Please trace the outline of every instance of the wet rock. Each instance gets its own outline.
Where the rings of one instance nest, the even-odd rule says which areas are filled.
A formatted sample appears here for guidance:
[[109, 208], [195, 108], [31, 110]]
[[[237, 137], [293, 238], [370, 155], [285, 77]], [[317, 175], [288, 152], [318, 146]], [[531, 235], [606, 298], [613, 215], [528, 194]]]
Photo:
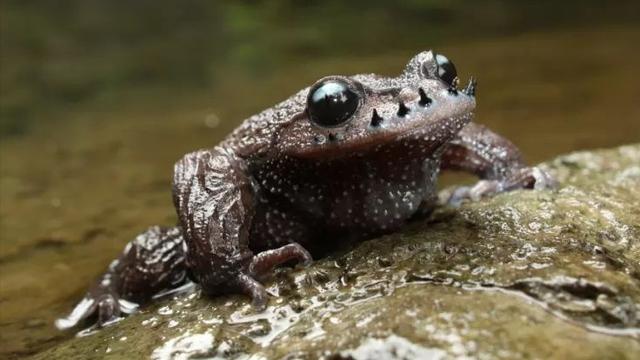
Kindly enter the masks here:
[[519, 191], [464, 205], [458, 209], [440, 207], [430, 219], [409, 225], [403, 232], [368, 241], [321, 259], [306, 269], [280, 269], [268, 283], [268, 291], [273, 295], [266, 312], [256, 313], [242, 296], [207, 298], [196, 291], [154, 304], [112, 326], [98, 331], [89, 330], [35, 357], [45, 359], [94, 358], [206, 358], [359, 359], [442, 359], [468, 357], [493, 358], [640, 358], [640, 144], [609, 150], [569, 154], [543, 164], [561, 182], [556, 191]]

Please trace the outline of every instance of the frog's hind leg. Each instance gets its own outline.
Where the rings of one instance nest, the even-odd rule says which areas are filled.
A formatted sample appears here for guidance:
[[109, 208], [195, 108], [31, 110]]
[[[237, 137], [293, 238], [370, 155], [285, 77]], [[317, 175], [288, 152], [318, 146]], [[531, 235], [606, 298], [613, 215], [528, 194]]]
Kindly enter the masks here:
[[455, 190], [449, 199], [449, 203], [458, 206], [463, 199], [477, 199], [489, 195], [521, 188], [531, 188], [540, 189], [552, 187], [556, 184], [550, 175], [538, 167], [529, 167], [524, 164], [520, 151], [511, 142], [483, 126], [471, 122], [449, 143], [441, 158], [441, 170], [457, 170], [469, 172], [483, 179], [471, 187], [461, 187]]
[[126, 246], [121, 256], [112, 262], [107, 270], [89, 290], [85, 296], [67, 317], [56, 320], [56, 326], [60, 329], [67, 329], [75, 326], [87, 318], [96, 316], [98, 327], [119, 319], [122, 313], [128, 314], [136, 311], [138, 304], [146, 302], [156, 295], [179, 288], [188, 283], [185, 261], [185, 245], [180, 228], [176, 227], [165, 228], [154, 226], [138, 236]]

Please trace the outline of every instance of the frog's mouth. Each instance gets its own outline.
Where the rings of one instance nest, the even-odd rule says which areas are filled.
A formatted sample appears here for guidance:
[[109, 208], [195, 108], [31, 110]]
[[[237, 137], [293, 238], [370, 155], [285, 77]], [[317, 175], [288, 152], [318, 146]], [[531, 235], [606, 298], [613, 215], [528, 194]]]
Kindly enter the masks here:
[[[361, 105], [353, 120], [341, 128], [302, 128], [291, 133], [306, 134], [305, 139], [297, 138], [297, 146], [285, 149], [286, 153], [297, 157], [322, 159], [341, 157], [356, 153], [367, 152], [374, 148], [383, 150], [388, 145], [404, 144], [408, 149], [416, 149], [424, 153], [430, 153], [450, 140], [467, 124], [472, 120], [475, 107], [476, 81], [470, 78], [469, 84], [461, 91], [453, 87], [444, 87], [439, 83], [426, 83], [424, 87], [395, 89], [390, 89], [368, 93], [366, 102]], [[294, 122], [299, 126], [308, 126], [309, 122], [302, 118]]]

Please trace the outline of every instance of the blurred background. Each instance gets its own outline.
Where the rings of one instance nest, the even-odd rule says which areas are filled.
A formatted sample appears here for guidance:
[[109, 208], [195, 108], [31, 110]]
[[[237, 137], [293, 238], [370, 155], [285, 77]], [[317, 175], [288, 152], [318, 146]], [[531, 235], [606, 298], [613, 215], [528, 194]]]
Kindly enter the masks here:
[[618, 145], [640, 141], [640, 66], [640, 1], [508, 1], [504, 0], [304, 1], [286, 0], [262, 1], [121, 1], [4, 1], [0, 2], [0, 357], [21, 357], [54, 345], [74, 334], [57, 332], [51, 321], [71, 308], [92, 280], [118, 255], [127, 241], [150, 225], [175, 223], [170, 197], [172, 164], [186, 152], [213, 145], [247, 117], [282, 100], [324, 75], [362, 73], [397, 74], [413, 54], [430, 48], [445, 54], [455, 63], [464, 83], [471, 74], [479, 80], [477, 120], [516, 142], [530, 162], [538, 162], [568, 151]]

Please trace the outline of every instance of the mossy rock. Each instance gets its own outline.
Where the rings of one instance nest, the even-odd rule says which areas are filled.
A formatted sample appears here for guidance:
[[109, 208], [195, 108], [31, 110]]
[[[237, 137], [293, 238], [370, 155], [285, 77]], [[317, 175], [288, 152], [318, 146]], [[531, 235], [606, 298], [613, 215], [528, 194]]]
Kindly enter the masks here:
[[543, 164], [559, 181], [558, 189], [551, 191], [517, 191], [464, 205], [457, 209], [441, 207], [429, 219], [412, 223], [404, 231], [361, 243], [319, 260], [306, 269], [279, 269], [267, 283], [272, 298], [266, 312], [256, 313], [243, 296], [205, 297], [196, 291], [160, 301], [111, 326], [73, 338], [33, 357], [39, 359], [107, 358], [112, 359], [151, 358], [351, 359], [498, 358], [581, 358], [640, 359], [640, 143], [615, 149], [568, 154]]

